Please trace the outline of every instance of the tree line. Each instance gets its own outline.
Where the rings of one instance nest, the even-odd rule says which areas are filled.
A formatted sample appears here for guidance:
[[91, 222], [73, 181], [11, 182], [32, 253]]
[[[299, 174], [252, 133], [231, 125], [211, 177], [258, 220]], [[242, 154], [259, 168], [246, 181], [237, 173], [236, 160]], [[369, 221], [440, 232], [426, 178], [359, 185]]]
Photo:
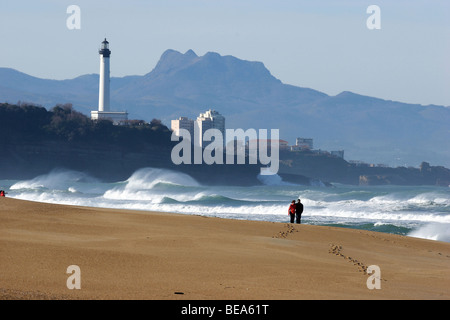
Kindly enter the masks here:
[[99, 143], [114, 144], [129, 148], [138, 147], [143, 144], [157, 144], [166, 145], [170, 144], [171, 131], [157, 119], [153, 119], [150, 123], [140, 120], [130, 120], [124, 125], [114, 125], [111, 121], [105, 120], [93, 121], [85, 115], [73, 109], [72, 104], [59, 104], [49, 110], [43, 107], [27, 103], [10, 104], [6, 103], [0, 103], [0, 142], [7, 143], [34, 142], [46, 140], [74, 143]]

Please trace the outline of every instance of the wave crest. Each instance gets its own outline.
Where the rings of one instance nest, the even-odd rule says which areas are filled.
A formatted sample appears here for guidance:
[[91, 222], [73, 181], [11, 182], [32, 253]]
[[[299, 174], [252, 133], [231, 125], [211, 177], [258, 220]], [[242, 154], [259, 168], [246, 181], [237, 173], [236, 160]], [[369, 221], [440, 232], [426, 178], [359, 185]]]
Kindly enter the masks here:
[[99, 181], [85, 173], [71, 170], [61, 169], [53, 169], [50, 173], [38, 176], [30, 180], [20, 181], [11, 186], [9, 190], [32, 189], [38, 189], [61, 190], [68, 190], [73, 187], [74, 184], [79, 183], [95, 183]]
[[416, 230], [409, 233], [408, 236], [426, 239], [435, 240], [439, 241], [450, 242], [450, 223], [431, 223], [420, 227]]
[[165, 196], [159, 196], [155, 193], [155, 189], [166, 190], [175, 187], [187, 188], [192, 187], [200, 187], [199, 183], [189, 175], [165, 169], [148, 168], [144, 168], [136, 171], [129, 179], [124, 182], [124, 185], [115, 187], [113, 189], [107, 190], [104, 194], [104, 198], [111, 199], [136, 200], [150, 200], [153, 202], [161, 202]]

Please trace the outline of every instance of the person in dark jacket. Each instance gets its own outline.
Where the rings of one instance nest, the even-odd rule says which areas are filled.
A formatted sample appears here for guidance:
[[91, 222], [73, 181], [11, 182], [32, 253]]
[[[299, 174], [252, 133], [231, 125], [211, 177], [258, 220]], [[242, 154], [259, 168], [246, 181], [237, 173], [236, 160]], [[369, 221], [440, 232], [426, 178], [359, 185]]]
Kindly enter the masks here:
[[289, 207], [288, 212], [289, 217], [290, 215], [290, 223], [294, 223], [296, 210], [296, 205], [295, 200], [292, 200], [292, 202]]
[[296, 223], [299, 224], [301, 223], [301, 216], [304, 208], [302, 203], [300, 199], [299, 198], [296, 204]]

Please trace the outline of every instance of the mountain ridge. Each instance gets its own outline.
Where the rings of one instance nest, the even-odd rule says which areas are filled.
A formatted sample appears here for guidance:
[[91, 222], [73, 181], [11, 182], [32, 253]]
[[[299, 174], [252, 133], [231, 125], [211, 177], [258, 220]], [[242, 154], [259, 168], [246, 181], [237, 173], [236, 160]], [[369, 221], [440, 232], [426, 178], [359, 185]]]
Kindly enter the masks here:
[[[279, 129], [281, 138], [294, 145], [296, 136], [314, 138], [315, 148], [329, 150], [345, 150], [345, 158], [392, 165], [417, 165], [423, 161], [450, 166], [450, 151], [446, 151], [450, 135], [447, 124], [450, 120], [450, 108], [444, 106], [412, 104], [361, 95], [350, 91], [344, 91], [334, 96], [312, 89], [285, 84], [271, 74], [262, 62], [242, 60], [230, 55], [223, 56], [213, 51], [199, 57], [192, 49], [182, 53], [168, 48], [151, 71], [141, 76], [111, 77], [111, 105], [113, 110], [127, 110], [132, 118], [150, 120], [157, 117], [170, 126], [170, 120], [183, 116], [194, 118], [200, 113], [208, 109], [216, 109], [225, 116], [229, 128]], [[93, 73], [66, 80], [40, 79], [10, 68], [0, 68], [0, 100], [14, 103], [20, 100], [40, 104], [48, 108], [58, 103], [71, 102], [76, 109], [86, 114], [97, 108], [98, 94], [98, 74]]]

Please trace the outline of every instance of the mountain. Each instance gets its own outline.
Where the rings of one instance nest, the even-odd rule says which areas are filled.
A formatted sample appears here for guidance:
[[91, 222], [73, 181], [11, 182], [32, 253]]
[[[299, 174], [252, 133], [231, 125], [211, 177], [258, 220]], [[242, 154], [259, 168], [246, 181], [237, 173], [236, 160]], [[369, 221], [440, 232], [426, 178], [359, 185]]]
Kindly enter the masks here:
[[[409, 104], [361, 95], [347, 91], [333, 96], [311, 89], [285, 84], [273, 76], [263, 63], [242, 60], [232, 56], [223, 56], [213, 52], [198, 57], [191, 49], [184, 54], [173, 50], [166, 50], [152, 71], [142, 76], [130, 76], [111, 79], [111, 103], [114, 110], [127, 110], [132, 118], [150, 120], [157, 117], [170, 127], [170, 120], [183, 116], [194, 118], [207, 109], [215, 109], [225, 116], [227, 128], [279, 129], [281, 138], [294, 145], [296, 137], [314, 138], [314, 148], [325, 150], [345, 150], [345, 159], [392, 165], [407, 165], [418, 166], [422, 161], [450, 167], [450, 129], [450, 108], [444, 106]], [[71, 102], [76, 109], [86, 114], [96, 109], [98, 96], [98, 75], [92, 74], [66, 80], [52, 80], [35, 78], [12, 69], [0, 68], [0, 100], [14, 103], [20, 100], [37, 103], [49, 108], [58, 103]]]

